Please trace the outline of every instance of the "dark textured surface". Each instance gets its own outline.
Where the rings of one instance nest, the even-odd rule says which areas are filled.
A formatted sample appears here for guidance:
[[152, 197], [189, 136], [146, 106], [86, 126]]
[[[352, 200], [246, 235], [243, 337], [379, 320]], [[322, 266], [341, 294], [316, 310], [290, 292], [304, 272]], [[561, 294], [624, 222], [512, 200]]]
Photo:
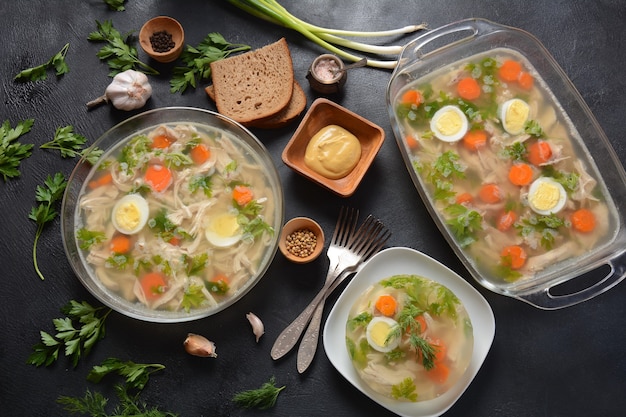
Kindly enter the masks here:
[[[0, 314], [2, 337], [0, 344], [0, 414], [7, 416], [37, 416], [64, 415], [55, 401], [59, 395], [82, 396], [86, 388], [107, 390], [84, 381], [89, 368], [108, 357], [166, 364], [166, 370], [153, 376], [142, 398], [185, 416], [267, 415], [288, 416], [316, 416], [393, 415], [358, 392], [332, 367], [321, 346], [311, 368], [302, 376], [297, 373], [294, 353], [274, 363], [268, 355], [273, 341], [286, 324], [296, 316], [321, 286], [327, 262], [323, 256], [310, 265], [292, 265], [278, 254], [265, 277], [251, 293], [227, 310], [205, 320], [177, 325], [146, 324], [115, 313], [107, 320], [107, 335], [74, 370], [64, 358], [49, 368], [36, 368], [25, 363], [42, 330], [52, 331], [51, 319], [60, 317], [59, 308], [72, 298], [98, 304], [78, 282], [64, 256], [58, 219], [46, 228], [39, 243], [39, 264], [47, 280], [41, 282], [33, 270], [31, 252], [36, 226], [27, 216], [35, 201], [35, 187], [57, 170], [69, 174], [75, 161], [37, 147], [52, 138], [57, 127], [71, 125], [91, 141], [131, 114], [105, 106], [87, 113], [84, 103], [102, 94], [109, 81], [107, 67], [95, 55], [100, 46], [87, 41], [87, 35], [95, 29], [95, 21], [110, 19], [121, 32], [137, 31], [146, 20], [157, 15], [171, 15], [185, 27], [187, 43], [195, 45], [209, 32], [219, 32], [229, 40], [261, 47], [285, 35], [292, 51], [296, 77], [306, 89], [310, 104], [315, 97], [304, 78], [309, 64], [322, 51], [298, 34], [248, 16], [222, 1], [128, 1], [125, 12], [110, 12], [102, 1], [14, 1], [0, 3], [2, 41], [0, 47], [0, 121], [9, 120], [12, 125], [25, 118], [35, 118], [33, 130], [20, 141], [35, 144], [34, 154], [21, 164], [22, 177], [0, 183]], [[496, 336], [489, 356], [471, 386], [445, 416], [551, 416], [620, 416], [626, 409], [626, 305], [624, 284], [581, 305], [554, 312], [542, 311], [477, 286], [493, 308], [496, 320]], [[326, 1], [284, 1], [295, 16], [330, 27], [384, 29], [425, 22], [434, 27], [467, 17], [481, 17], [527, 30], [537, 36], [567, 73], [596, 116], [623, 162], [626, 158], [624, 139], [626, 43], [626, 3], [620, 0], [558, 1]], [[385, 91], [390, 73], [382, 70], [362, 69], [351, 71], [344, 95], [334, 98], [341, 104], [384, 127], [388, 138], [357, 192], [347, 201], [292, 173], [279, 157], [296, 126], [256, 133], [270, 151], [279, 170], [286, 194], [286, 218], [302, 215], [314, 217], [330, 233], [341, 204], [349, 204], [381, 218], [394, 233], [389, 245], [412, 247], [438, 259], [475, 284], [437, 230], [410, 181], [391, 132], [385, 104]], [[201, 88], [182, 94], [169, 93], [169, 66], [155, 64], [163, 75], [150, 78], [155, 92], [145, 109], [179, 105], [214, 109]], [[285, 388], [275, 408], [265, 413], [242, 411], [230, 401], [235, 392], [261, 385], [273, 375]], [[67, 60], [72, 72], [58, 79], [52, 75], [45, 81], [21, 84], [11, 81], [20, 70], [43, 63], [69, 41]], [[181, 345], [188, 332], [200, 333], [217, 342], [218, 359], [193, 358], [184, 352]], [[253, 310], [265, 323], [266, 333], [257, 345], [244, 315]]]

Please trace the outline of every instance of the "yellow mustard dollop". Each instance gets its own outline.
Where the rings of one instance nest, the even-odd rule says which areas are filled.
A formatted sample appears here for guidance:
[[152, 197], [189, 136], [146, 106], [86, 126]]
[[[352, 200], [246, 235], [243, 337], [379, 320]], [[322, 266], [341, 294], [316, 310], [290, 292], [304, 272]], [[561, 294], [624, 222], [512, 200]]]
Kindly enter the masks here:
[[358, 138], [345, 129], [337, 125], [328, 125], [318, 131], [313, 137], [308, 144], [305, 153], [305, 163], [309, 168], [323, 176], [330, 179], [339, 179], [344, 177], [350, 173], [357, 164], [361, 156], [361, 146]]

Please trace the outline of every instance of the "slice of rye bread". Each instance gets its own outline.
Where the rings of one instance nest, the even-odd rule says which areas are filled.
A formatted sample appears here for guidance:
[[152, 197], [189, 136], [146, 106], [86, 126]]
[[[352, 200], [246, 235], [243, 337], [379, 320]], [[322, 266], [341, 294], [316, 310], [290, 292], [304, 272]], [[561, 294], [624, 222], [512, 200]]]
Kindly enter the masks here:
[[218, 112], [241, 123], [247, 123], [269, 118], [277, 114], [289, 104], [293, 91], [294, 74], [291, 56], [286, 40], [282, 38], [276, 42], [255, 50], [216, 61], [210, 63], [216, 105]]
[[[306, 107], [307, 103], [306, 94], [298, 82], [294, 80], [293, 93], [290, 101], [286, 108], [270, 118], [258, 121], [253, 121], [243, 124], [248, 127], [254, 127], [264, 129], [271, 129], [284, 127], [298, 117]], [[215, 94], [213, 86], [211, 84], [205, 88], [206, 93], [212, 101], [215, 101]]]

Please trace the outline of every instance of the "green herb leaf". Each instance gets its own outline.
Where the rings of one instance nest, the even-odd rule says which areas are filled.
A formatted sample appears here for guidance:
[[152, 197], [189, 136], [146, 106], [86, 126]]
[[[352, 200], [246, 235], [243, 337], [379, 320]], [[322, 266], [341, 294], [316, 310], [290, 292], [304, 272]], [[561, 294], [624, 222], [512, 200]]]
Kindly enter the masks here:
[[54, 204], [61, 199], [64, 191], [67, 185], [67, 181], [62, 173], [56, 173], [54, 177], [48, 176], [44, 183], [45, 187], [37, 186], [36, 191], [36, 200], [40, 202], [39, 206], [32, 208], [28, 218], [36, 222], [37, 226], [33, 248], [33, 264], [38, 275], [43, 281], [44, 277], [39, 269], [37, 259], [37, 244], [45, 225], [50, 222], [56, 217], [57, 213], [54, 209]]
[[254, 408], [262, 410], [268, 409], [274, 406], [279, 394], [286, 386], [278, 387], [275, 386], [275, 378], [271, 377], [269, 381], [265, 383], [259, 388], [240, 392], [235, 395], [232, 400], [238, 405], [244, 408]]
[[181, 306], [188, 312], [193, 308], [199, 308], [206, 299], [206, 297], [203, 292], [203, 285], [194, 285], [192, 284], [184, 291], [183, 298], [181, 302]]
[[160, 364], [143, 364], [130, 361], [122, 361], [116, 358], [108, 358], [99, 365], [94, 366], [88, 375], [87, 380], [96, 383], [100, 382], [103, 377], [111, 373], [115, 373], [125, 378], [126, 384], [128, 387], [142, 390], [147, 383], [151, 374], [165, 368], [165, 366]]
[[22, 144], [16, 141], [21, 136], [29, 132], [34, 124], [34, 119], [27, 119], [17, 123], [16, 128], [11, 128], [10, 122], [6, 119], [0, 127], [0, 172], [3, 176], [5, 183], [8, 178], [12, 178], [20, 176], [19, 166], [22, 160], [31, 156], [32, 152], [33, 144]]
[[170, 92], [174, 93], [177, 92], [183, 93], [189, 87], [195, 88], [198, 81], [206, 80], [211, 77], [210, 63], [225, 58], [233, 53], [245, 51], [252, 49], [249, 45], [239, 44], [232, 44], [226, 41], [220, 33], [209, 33], [200, 43], [197, 47], [187, 46], [181, 54], [181, 59], [187, 65], [184, 67], [175, 67], [173, 70], [173, 76], [170, 82]]
[[446, 223], [450, 228], [461, 247], [467, 247], [476, 241], [475, 233], [482, 229], [482, 216], [475, 210], [470, 209], [460, 204], [453, 204], [445, 208], [445, 212], [449, 217], [446, 221]]
[[60, 310], [67, 317], [52, 319], [56, 332], [54, 336], [44, 331], [40, 331], [41, 342], [35, 345], [26, 363], [38, 366], [49, 366], [58, 359], [60, 349], [63, 347], [65, 356], [70, 358], [74, 368], [78, 363], [80, 358], [89, 354], [96, 341], [102, 339], [105, 334], [105, 321], [112, 310], [102, 307], [96, 308], [85, 302], [80, 303], [72, 300]]
[[17, 74], [13, 80], [22, 82], [46, 80], [47, 76], [47, 70], [52, 67], [55, 71], [55, 75], [60, 76], [69, 72], [69, 68], [65, 60], [66, 55], [69, 48], [69, 43], [68, 43], [48, 61], [43, 64], [30, 68], [24, 70]]
[[393, 398], [398, 399], [403, 398], [413, 402], [417, 401], [418, 396], [416, 391], [416, 387], [411, 377], [408, 377], [401, 382], [396, 384], [391, 387], [391, 394]]
[[125, 9], [124, 4], [126, 0], [104, 0], [105, 4], [107, 5], [110, 10], [117, 11], [124, 11]]
[[136, 48], [127, 43], [131, 35], [123, 35], [115, 28], [110, 20], [102, 22], [96, 21], [97, 31], [91, 32], [88, 36], [88, 41], [106, 43], [97, 53], [98, 58], [106, 61], [111, 71], [108, 75], [112, 76], [129, 69], [140, 71], [152, 75], [159, 75], [158, 71], [139, 60]]
[[73, 127], [68, 125], [68, 126], [57, 128], [54, 137], [51, 141], [45, 143], [40, 146], [41, 149], [50, 149], [59, 150], [63, 158], [71, 158], [80, 155], [87, 140], [84, 136], [74, 133]]

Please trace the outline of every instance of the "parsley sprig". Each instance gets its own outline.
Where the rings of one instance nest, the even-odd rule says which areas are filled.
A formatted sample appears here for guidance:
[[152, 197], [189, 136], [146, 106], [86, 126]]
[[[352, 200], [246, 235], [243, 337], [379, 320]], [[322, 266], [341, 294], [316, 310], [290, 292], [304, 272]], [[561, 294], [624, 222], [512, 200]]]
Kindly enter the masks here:
[[80, 157], [84, 156], [90, 163], [94, 164], [99, 158], [102, 155], [103, 151], [97, 147], [91, 148], [84, 148], [87, 140], [84, 136], [74, 132], [73, 126], [69, 125], [64, 127], [60, 127], [56, 129], [54, 137], [51, 141], [45, 143], [40, 146], [41, 149], [48, 149], [59, 150], [62, 157], [67, 158]]
[[0, 127], [0, 173], [6, 182], [8, 178], [12, 178], [20, 176], [19, 166], [22, 160], [31, 156], [32, 152], [33, 144], [22, 144], [16, 140], [21, 136], [29, 132], [34, 123], [34, 119], [28, 119], [18, 122], [14, 129], [6, 119]]
[[28, 218], [36, 222], [37, 226], [33, 247], [33, 261], [35, 270], [40, 278], [44, 281], [44, 277], [39, 268], [37, 258], [37, 244], [45, 226], [47, 224], [56, 218], [57, 213], [54, 207], [55, 203], [60, 200], [67, 185], [67, 181], [62, 173], [58, 172], [53, 177], [49, 175], [44, 182], [44, 186], [38, 185], [36, 189], [36, 201], [41, 202], [38, 206], [32, 208]]
[[240, 392], [234, 395], [232, 400], [238, 405], [244, 408], [254, 408], [262, 410], [268, 409], [274, 406], [279, 394], [286, 386], [276, 387], [275, 382], [275, 378], [271, 377], [269, 381], [264, 383], [260, 388]]
[[40, 331], [41, 341], [33, 347], [33, 351], [26, 362], [36, 366], [49, 366], [57, 360], [62, 349], [65, 356], [70, 358], [74, 368], [78, 363], [80, 357], [89, 354], [95, 343], [105, 336], [105, 321], [112, 310], [104, 307], [92, 307], [89, 303], [72, 300], [60, 310], [67, 317], [52, 319], [57, 334], [52, 335], [44, 331]]
[[136, 363], [132, 361], [125, 361], [115, 358], [108, 358], [99, 365], [94, 366], [86, 378], [90, 381], [96, 383], [100, 382], [106, 375], [114, 373], [119, 375], [125, 378], [126, 385], [131, 388], [142, 390], [147, 383], [151, 374], [158, 371], [162, 370], [166, 367], [161, 364], [148, 364]]
[[37, 66], [26, 69], [20, 72], [15, 76], [14, 80], [22, 82], [46, 80], [47, 76], [47, 70], [51, 68], [55, 69], [55, 75], [60, 76], [69, 72], [69, 67], [65, 60], [66, 55], [69, 49], [69, 42], [63, 46], [64, 47], [45, 63]]
[[170, 82], [170, 89], [171, 93], [180, 92], [182, 93], [189, 87], [195, 88], [198, 80], [202, 80], [209, 79], [211, 75], [210, 63], [224, 58], [234, 53], [246, 51], [252, 48], [248, 45], [242, 44], [232, 44], [225, 40], [221, 34], [217, 33], [210, 33], [195, 47], [187, 45], [181, 56], [181, 60], [185, 63], [186, 67], [175, 67], [173, 70], [173, 76]]
[[[147, 383], [151, 374], [166, 368], [160, 364], [143, 364], [130, 361], [122, 361], [116, 358], [108, 358], [99, 365], [94, 366], [86, 378], [90, 381], [98, 384], [104, 376], [114, 373], [125, 378], [125, 383], [113, 385], [119, 403], [109, 414], [107, 410], [108, 400], [100, 393], [87, 389], [84, 397], [59, 396], [56, 401], [64, 406], [64, 410], [72, 414], [79, 414], [100, 417], [177, 417], [174, 413], [161, 411], [156, 407], [150, 407], [138, 398]], [[130, 394], [130, 390], [136, 390], [134, 394]]]
[[96, 21], [97, 31], [91, 32], [88, 36], [88, 41], [106, 43], [97, 53], [98, 58], [106, 61], [111, 71], [108, 75], [112, 76], [129, 69], [137, 70], [152, 75], [159, 75], [158, 71], [139, 60], [136, 48], [128, 43], [131, 34], [122, 35], [113, 25], [111, 20], [107, 20], [103, 22]]
[[110, 10], [117, 11], [123, 11], [126, 9], [125, 8], [124, 4], [126, 0], [104, 0], [105, 4], [107, 5]]

